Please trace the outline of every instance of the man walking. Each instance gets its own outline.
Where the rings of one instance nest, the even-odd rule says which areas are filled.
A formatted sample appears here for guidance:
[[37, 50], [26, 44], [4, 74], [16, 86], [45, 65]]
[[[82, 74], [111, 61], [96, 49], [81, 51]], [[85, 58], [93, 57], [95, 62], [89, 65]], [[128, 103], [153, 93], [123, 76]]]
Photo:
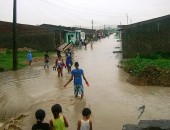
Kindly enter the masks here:
[[84, 94], [84, 88], [82, 82], [82, 75], [84, 80], [85, 80], [87, 86], [89, 86], [89, 85], [84, 75], [84, 73], [82, 69], [79, 69], [79, 63], [77, 62], [75, 62], [75, 69], [71, 71], [71, 77], [68, 82], [64, 85], [65, 88], [68, 84], [69, 83], [73, 80], [73, 76], [74, 78], [74, 93], [76, 98], [78, 95], [78, 93], [81, 94], [81, 100], [83, 98]]

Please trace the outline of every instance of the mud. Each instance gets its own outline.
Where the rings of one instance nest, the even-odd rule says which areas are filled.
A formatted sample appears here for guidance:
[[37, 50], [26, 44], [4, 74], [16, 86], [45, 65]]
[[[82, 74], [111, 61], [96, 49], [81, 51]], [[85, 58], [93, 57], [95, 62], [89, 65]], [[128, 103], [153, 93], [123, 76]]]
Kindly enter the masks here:
[[150, 86], [152, 85], [157, 86], [161, 86], [170, 87], [170, 69], [164, 69], [158, 68], [154, 66], [147, 66], [149, 67], [145, 68], [145, 70], [138, 75], [136, 76], [129, 76], [128, 81], [130, 83], [135, 85]]

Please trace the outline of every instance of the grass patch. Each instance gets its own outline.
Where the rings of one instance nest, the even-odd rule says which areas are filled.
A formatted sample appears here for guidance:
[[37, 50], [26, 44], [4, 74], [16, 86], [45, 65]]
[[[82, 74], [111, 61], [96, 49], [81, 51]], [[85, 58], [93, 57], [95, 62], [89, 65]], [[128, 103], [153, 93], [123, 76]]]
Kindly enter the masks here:
[[[12, 70], [13, 66], [13, 52], [12, 50], [8, 50], [7, 48], [6, 52], [0, 52], [0, 70]], [[18, 69], [21, 69], [25, 67], [26, 66], [28, 65], [23, 62], [27, 61], [27, 55], [28, 51], [18, 51]], [[45, 52], [39, 51], [41, 52], [37, 51], [32, 51], [32, 56], [33, 58], [38, 57], [44, 57]], [[51, 55], [55, 52], [49, 52], [49, 55]]]
[[129, 59], [125, 59], [121, 61], [121, 64], [124, 69], [133, 75], [137, 75], [141, 74], [144, 70], [150, 66], [153, 66], [157, 68], [164, 69], [170, 69], [170, 59], [169, 57], [165, 58], [159, 55], [154, 55], [156, 56], [146, 57], [142, 57], [138, 56], [135, 58]]
[[121, 67], [131, 75], [130, 77], [129, 75], [128, 82], [130, 82], [131, 84], [140, 85], [154, 85], [165, 86], [170, 87], [170, 57], [167, 55], [163, 55], [158, 54], [160, 55], [154, 55], [146, 57], [137, 56], [136, 58], [129, 59], [125, 59], [121, 61]]

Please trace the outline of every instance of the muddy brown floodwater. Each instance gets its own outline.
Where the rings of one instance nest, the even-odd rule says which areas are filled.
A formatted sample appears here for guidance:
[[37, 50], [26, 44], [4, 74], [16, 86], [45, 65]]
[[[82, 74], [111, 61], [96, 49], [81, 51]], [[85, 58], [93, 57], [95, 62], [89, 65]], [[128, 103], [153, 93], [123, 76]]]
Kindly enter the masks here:
[[[74, 61], [78, 61], [80, 65], [80, 68], [83, 68], [86, 77], [91, 87], [87, 87], [84, 83], [85, 91], [85, 98], [81, 102], [80, 98], [74, 98], [73, 91], [73, 83], [70, 83], [67, 88], [63, 87], [70, 77], [65, 68], [64, 71], [64, 75], [61, 79], [57, 77], [57, 72], [52, 70], [53, 63], [51, 63], [49, 70], [43, 68], [42, 63], [38, 64], [36, 63], [31, 66], [26, 67], [25, 69], [14, 72], [13, 71], [0, 73], [0, 112], [1, 118], [8, 118], [15, 117], [22, 113], [28, 116], [22, 118], [18, 124], [24, 130], [30, 130], [32, 125], [35, 121], [34, 114], [37, 109], [41, 108], [46, 111], [46, 116], [45, 121], [48, 122], [52, 117], [53, 119], [50, 109], [53, 104], [58, 103], [62, 105], [63, 109], [63, 113], [66, 117], [70, 125], [68, 130], [75, 130], [77, 125], [77, 120], [81, 118], [81, 112], [84, 107], [89, 107], [93, 111], [91, 116], [94, 130], [121, 130], [124, 123], [125, 124], [137, 124], [142, 119], [170, 119], [170, 88], [151, 86], [137, 86], [129, 84], [126, 80], [128, 75], [124, 71], [117, 67], [121, 59], [121, 53], [113, 53], [113, 50], [121, 44], [112, 36], [109, 37], [94, 43], [92, 49], [88, 43], [86, 50], [84, 47], [75, 51], [74, 57]], [[142, 105], [146, 106], [145, 110], [140, 119], [137, 119], [140, 113], [137, 109]]]

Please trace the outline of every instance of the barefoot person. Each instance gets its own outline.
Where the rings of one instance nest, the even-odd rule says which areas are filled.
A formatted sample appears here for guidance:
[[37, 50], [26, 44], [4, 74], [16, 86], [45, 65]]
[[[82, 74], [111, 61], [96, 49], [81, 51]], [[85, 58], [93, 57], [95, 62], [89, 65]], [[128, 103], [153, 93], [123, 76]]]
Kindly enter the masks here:
[[84, 94], [84, 88], [82, 82], [82, 75], [83, 77], [83, 78], [88, 86], [88, 83], [84, 75], [84, 73], [82, 69], [79, 69], [79, 63], [77, 62], [75, 62], [75, 69], [71, 71], [71, 77], [68, 82], [64, 85], [65, 88], [68, 84], [69, 83], [73, 80], [73, 76], [74, 78], [74, 93], [76, 98], [78, 95], [78, 93], [81, 94], [81, 100], [83, 98]]
[[62, 77], [63, 75], [63, 68], [65, 65], [63, 60], [61, 56], [60, 54], [56, 60], [56, 65], [58, 73], [58, 77]]

